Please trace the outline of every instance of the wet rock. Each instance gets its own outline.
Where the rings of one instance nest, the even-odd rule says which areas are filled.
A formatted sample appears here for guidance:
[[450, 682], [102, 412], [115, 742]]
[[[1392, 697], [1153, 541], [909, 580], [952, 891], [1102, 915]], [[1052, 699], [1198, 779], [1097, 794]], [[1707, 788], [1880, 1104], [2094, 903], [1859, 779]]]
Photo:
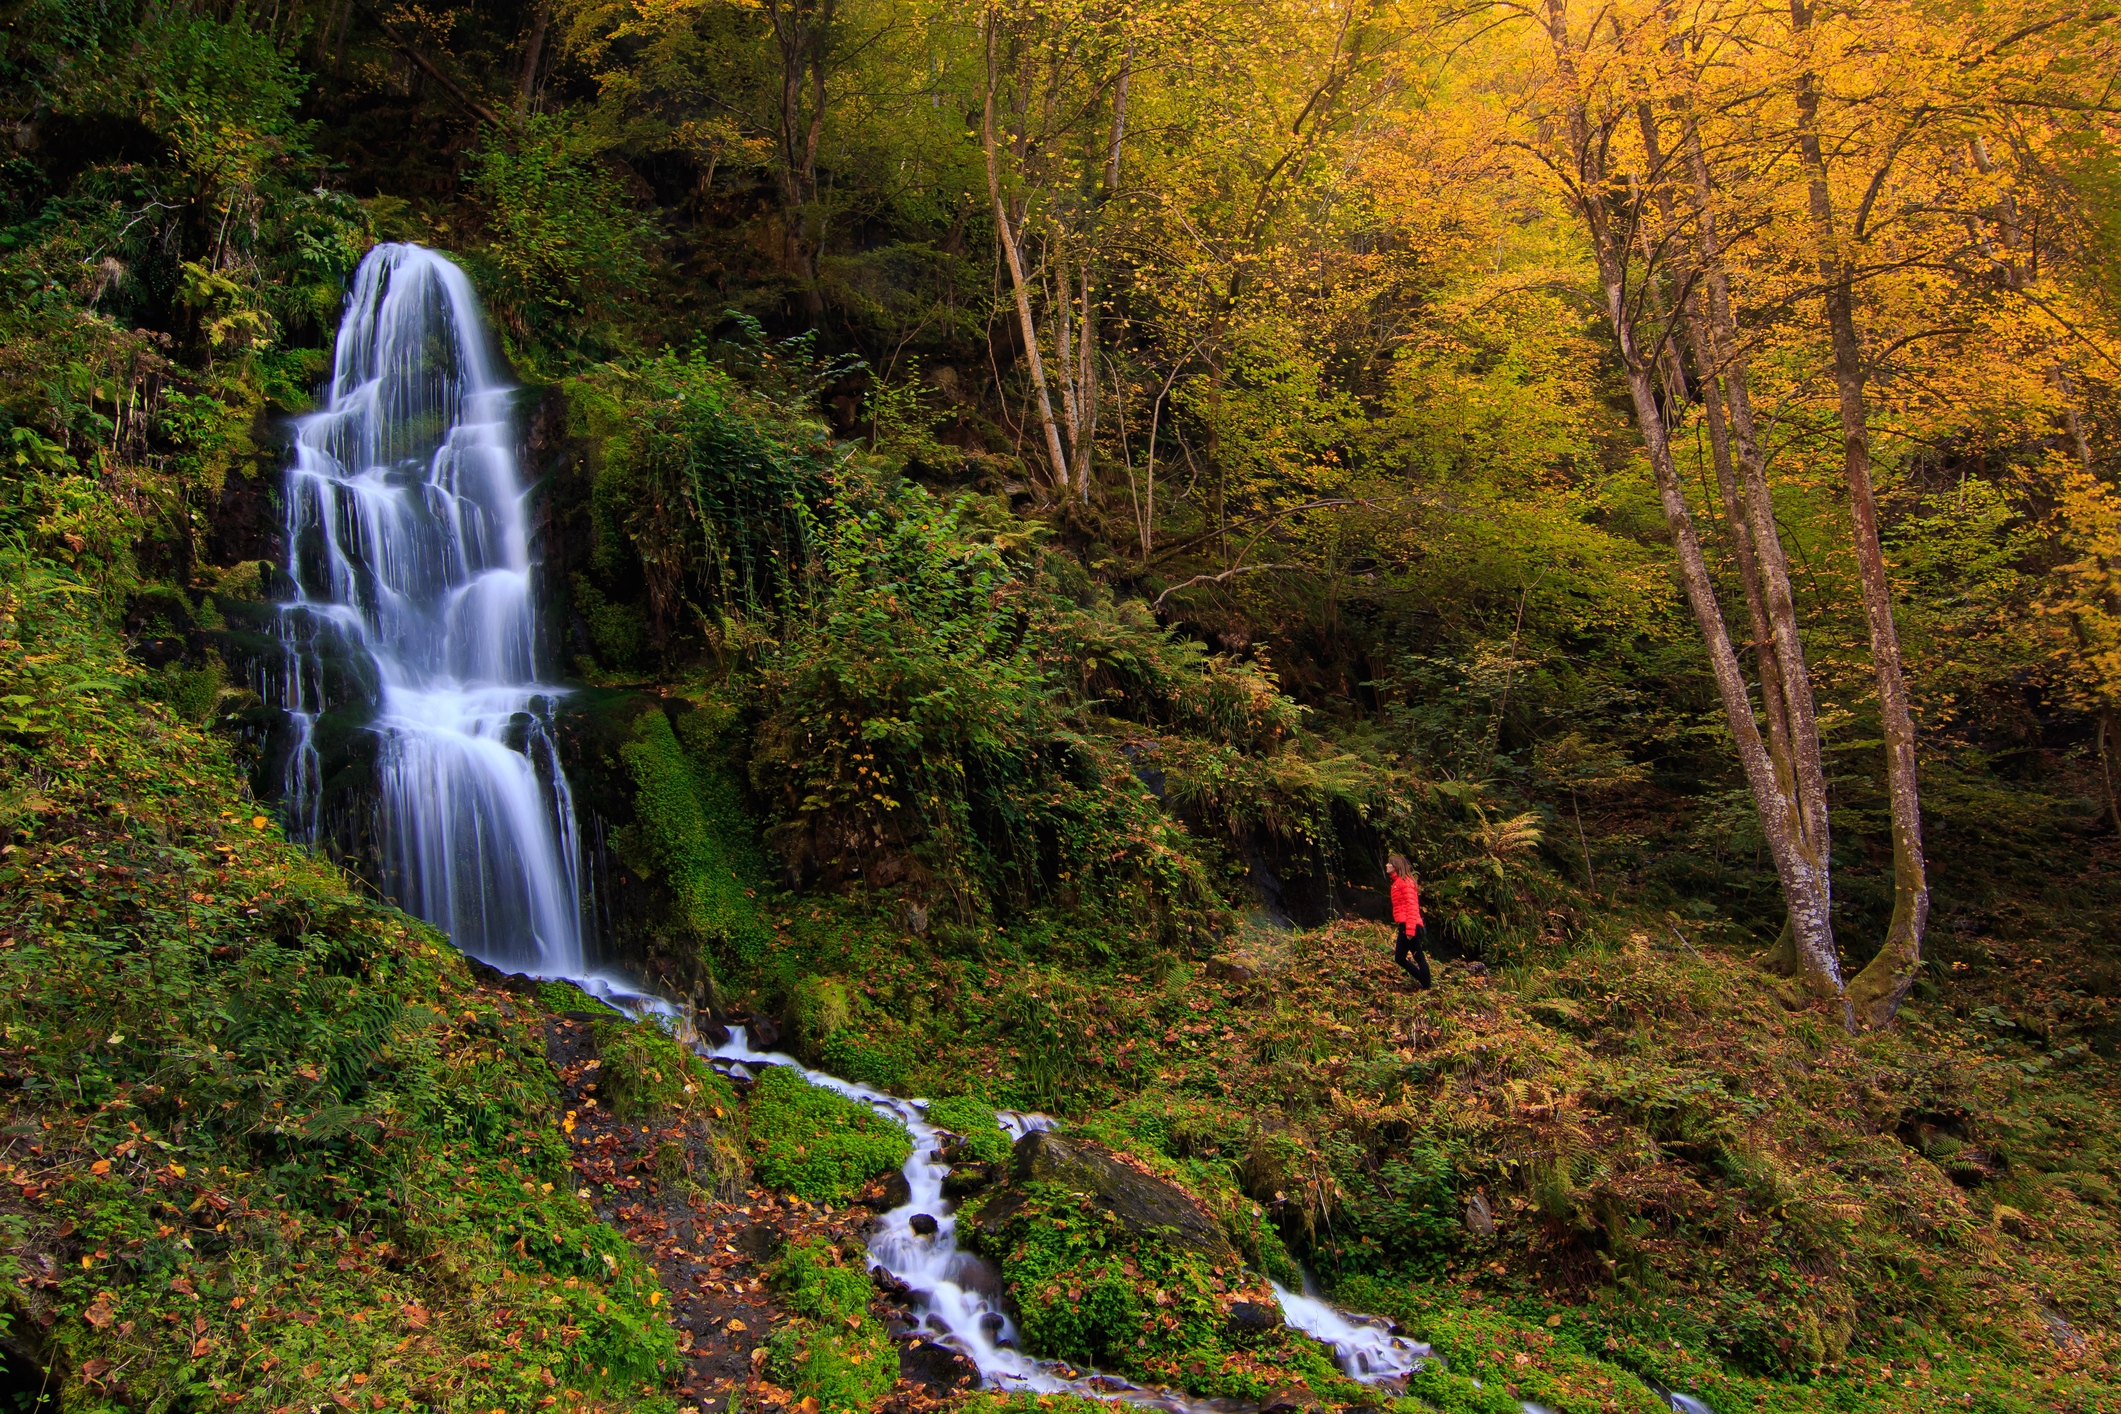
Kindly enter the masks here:
[[982, 1204], [973, 1220], [980, 1231], [991, 1234], [999, 1231], [1025, 1207], [1028, 1200], [1020, 1190], [1010, 1189], [998, 1194]]
[[934, 1216], [924, 1213], [916, 1213], [909, 1218], [909, 1226], [916, 1235], [925, 1236], [934, 1235], [938, 1230], [938, 1222]]
[[1465, 1224], [1468, 1230], [1481, 1239], [1492, 1238], [1497, 1230], [1491, 1208], [1483, 1195], [1475, 1193], [1469, 1201], [1466, 1208]]
[[713, 1048], [719, 1048], [727, 1045], [732, 1038], [728, 1027], [717, 1022], [704, 1021], [696, 1027], [697, 1033], [703, 1043]]
[[780, 1043], [781, 1037], [780, 1029], [771, 1018], [761, 1014], [751, 1014], [745, 1021], [747, 1039], [752, 1048], [758, 1050], [770, 1050]]
[[1284, 1325], [1283, 1315], [1277, 1306], [1258, 1302], [1240, 1301], [1232, 1304], [1227, 1312], [1226, 1331], [1233, 1340], [1241, 1343], [1269, 1334]]
[[901, 1378], [940, 1394], [975, 1386], [980, 1382], [977, 1367], [965, 1356], [952, 1348], [933, 1341], [921, 1340], [900, 1347], [899, 1366]]
[[962, 1290], [987, 1296], [999, 1304], [1004, 1298], [1004, 1286], [997, 1268], [975, 1254], [960, 1250], [951, 1258], [946, 1271], [947, 1278]]
[[886, 1212], [909, 1203], [911, 1199], [910, 1185], [902, 1171], [894, 1171], [873, 1181], [858, 1194], [857, 1201], [877, 1212]]
[[733, 1243], [738, 1252], [754, 1262], [770, 1261], [784, 1248], [786, 1240], [780, 1229], [769, 1223], [761, 1222], [746, 1227], [735, 1235]]
[[942, 1184], [943, 1195], [954, 1199], [963, 1198], [986, 1190], [1002, 1178], [1002, 1170], [999, 1164], [959, 1163], [945, 1177]]
[[1014, 1146], [1013, 1167], [1016, 1180], [1052, 1183], [1077, 1192], [1096, 1195], [1129, 1232], [1155, 1238], [1177, 1248], [1198, 1253], [1216, 1265], [1235, 1264], [1239, 1259], [1221, 1225], [1187, 1193], [1174, 1185], [1131, 1168], [1102, 1147], [1083, 1141], [1062, 1139], [1047, 1130], [1028, 1133]]
[[991, 1342], [999, 1338], [1004, 1325], [1004, 1319], [1000, 1313], [990, 1311], [981, 1314], [979, 1318], [979, 1326], [984, 1336]]
[[1301, 1385], [1287, 1385], [1271, 1391], [1261, 1400], [1260, 1414], [1300, 1414], [1304, 1411], [1318, 1408], [1319, 1402], [1318, 1397], [1306, 1387]]

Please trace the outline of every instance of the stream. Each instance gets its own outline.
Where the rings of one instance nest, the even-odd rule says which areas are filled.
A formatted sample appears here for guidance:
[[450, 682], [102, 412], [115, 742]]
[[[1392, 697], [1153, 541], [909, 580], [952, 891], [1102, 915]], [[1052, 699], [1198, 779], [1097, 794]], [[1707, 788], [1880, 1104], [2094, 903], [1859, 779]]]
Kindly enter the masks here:
[[[1203, 1407], [1165, 1390], [1141, 1388], [1110, 1376], [1081, 1372], [1024, 1354], [1002, 1299], [1000, 1278], [984, 1260], [958, 1246], [954, 1205], [941, 1191], [948, 1167], [934, 1158], [941, 1132], [925, 1120], [924, 1102], [898, 1097], [802, 1066], [792, 1055], [752, 1049], [741, 1027], [730, 1027], [730, 1040], [704, 1053], [747, 1076], [765, 1064], [791, 1067], [813, 1084], [868, 1104], [907, 1127], [914, 1145], [903, 1171], [910, 1195], [907, 1202], [881, 1215], [872, 1229], [868, 1248], [871, 1264], [913, 1291], [925, 1333], [968, 1356], [989, 1384], [1007, 1390], [1117, 1398], [1177, 1410]], [[1391, 1335], [1383, 1321], [1344, 1313], [1314, 1297], [1294, 1293], [1274, 1287], [1286, 1323], [1330, 1346], [1341, 1369], [1365, 1383], [1402, 1379], [1432, 1355], [1428, 1347]], [[1055, 1124], [1046, 1116], [1005, 1111], [1001, 1127], [1014, 1138]], [[927, 1236], [913, 1231], [912, 1218], [922, 1214], [935, 1218], [935, 1230]]]
[[[574, 800], [551, 733], [552, 707], [567, 689], [540, 679], [529, 483], [518, 461], [514, 397], [469, 279], [450, 259], [418, 245], [382, 244], [361, 261], [335, 345], [333, 375], [319, 411], [298, 420], [285, 485], [285, 574], [293, 594], [279, 609], [280, 667], [256, 685], [287, 717], [284, 817], [294, 837], [364, 860], [389, 896], [450, 935], [462, 952], [510, 972], [571, 981], [636, 1017], [668, 1018], [683, 1033], [684, 1013], [618, 971], [595, 969]], [[727, 1042], [704, 1052], [728, 1068], [782, 1065], [904, 1123], [915, 1144], [903, 1173], [912, 1198], [876, 1220], [868, 1248], [872, 1264], [913, 1290], [924, 1328], [971, 1359], [987, 1383], [1003, 1389], [1096, 1396], [1183, 1412], [1228, 1408], [1034, 1358], [1022, 1352], [994, 1270], [956, 1242], [956, 1221], [923, 1105], [803, 1067], [792, 1056], [754, 1050], [735, 1027]], [[1351, 1378], [1391, 1387], [1433, 1357], [1428, 1347], [1391, 1334], [1385, 1322], [1275, 1287], [1285, 1322], [1324, 1343]], [[354, 740], [373, 746], [376, 790], [369, 805], [332, 790]], [[1015, 1137], [1053, 1124], [1041, 1115], [1007, 1114], [1003, 1126]], [[1683, 1414], [1710, 1414], [1689, 1396], [1664, 1396]], [[915, 1233], [912, 1217], [933, 1216], [935, 1232]]]

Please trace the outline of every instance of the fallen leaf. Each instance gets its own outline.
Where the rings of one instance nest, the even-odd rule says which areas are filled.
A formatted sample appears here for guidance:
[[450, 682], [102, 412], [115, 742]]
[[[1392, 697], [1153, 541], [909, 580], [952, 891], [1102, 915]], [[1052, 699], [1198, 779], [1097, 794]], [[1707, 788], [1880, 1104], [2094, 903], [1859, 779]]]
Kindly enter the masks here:
[[740, 1333], [746, 1331], [749, 1327], [740, 1319], [732, 1318], [728, 1323], [726, 1329], [732, 1333]]
[[91, 1163], [90, 1170], [92, 1175], [102, 1176], [109, 1173], [112, 1166], [109, 1160], [99, 1159]]

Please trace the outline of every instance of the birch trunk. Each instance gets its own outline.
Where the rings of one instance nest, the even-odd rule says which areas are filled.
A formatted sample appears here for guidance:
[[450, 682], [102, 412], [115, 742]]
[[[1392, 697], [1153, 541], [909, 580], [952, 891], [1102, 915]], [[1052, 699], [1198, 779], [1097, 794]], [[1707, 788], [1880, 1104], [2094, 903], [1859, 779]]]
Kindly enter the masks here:
[[997, 233], [1011, 281], [1012, 291], [1054, 482], [1065, 496], [1070, 482], [1069, 466], [1054, 413], [1021, 255], [1002, 192], [995, 126], [999, 31], [993, 10], [988, 11], [985, 23], [985, 85], [981, 136], [986, 172]]
[[[1894, 620], [1890, 585], [1882, 555], [1872, 483], [1862, 351], [1854, 324], [1852, 274], [1836, 233], [1827, 170], [1818, 129], [1819, 90], [1812, 74], [1804, 71], [1797, 80], [1798, 144], [1807, 174], [1808, 201], [1824, 295], [1855, 542], [1886, 748], [1895, 874], [1895, 905], [1886, 936], [1878, 953], [1849, 986], [1851, 1004], [1867, 1027], [1889, 1024], [1916, 979], [1929, 908], [1913, 721]], [[1792, 12], [1797, 30], [1808, 28], [1809, 12], [1800, 0], [1794, 0]]]

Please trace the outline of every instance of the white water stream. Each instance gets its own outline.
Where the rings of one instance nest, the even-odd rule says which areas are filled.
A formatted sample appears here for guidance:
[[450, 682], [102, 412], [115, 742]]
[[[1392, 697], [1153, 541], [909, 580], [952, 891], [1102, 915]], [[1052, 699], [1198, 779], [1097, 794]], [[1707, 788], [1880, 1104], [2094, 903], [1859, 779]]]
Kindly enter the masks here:
[[[1018, 1348], [1016, 1326], [1004, 1307], [999, 1280], [990, 1266], [957, 1244], [955, 1206], [942, 1192], [948, 1167], [934, 1158], [942, 1132], [926, 1121], [924, 1101], [904, 1099], [806, 1067], [789, 1055], [752, 1049], [741, 1026], [732, 1026], [729, 1041], [708, 1051], [713, 1058], [745, 1066], [791, 1066], [809, 1082], [867, 1104], [905, 1125], [914, 1142], [903, 1172], [911, 1196], [906, 1203], [879, 1216], [869, 1238], [870, 1263], [913, 1290], [924, 1334], [967, 1355], [988, 1383], [1004, 1389], [1046, 1393], [1067, 1392], [1184, 1409], [1193, 1405], [1171, 1391], [1143, 1389], [1117, 1379], [1030, 1357]], [[1325, 1342], [1349, 1376], [1367, 1382], [1403, 1379], [1432, 1355], [1428, 1347], [1391, 1335], [1384, 1321], [1348, 1314], [1315, 1297], [1274, 1286], [1286, 1323]], [[1054, 1123], [1042, 1115], [1004, 1112], [1001, 1125], [1014, 1139]], [[918, 1214], [935, 1218], [935, 1232], [915, 1233], [911, 1220]]]
[[[534, 572], [526, 488], [515, 451], [514, 391], [492, 350], [471, 282], [450, 260], [416, 245], [379, 245], [360, 265], [338, 338], [325, 407], [299, 421], [285, 490], [286, 571], [296, 590], [280, 617], [284, 666], [271, 688], [295, 729], [283, 786], [290, 828], [313, 845], [328, 836], [368, 852], [386, 890], [406, 908], [447, 931], [461, 951], [510, 971], [571, 980], [638, 1015], [679, 1011], [620, 975], [590, 972], [573, 799], [551, 735], [552, 706], [565, 690], [538, 677]], [[915, 1143], [904, 1172], [912, 1200], [878, 1219], [869, 1244], [872, 1262], [915, 1291], [927, 1333], [970, 1357], [986, 1381], [1002, 1388], [1105, 1396], [1181, 1410], [1200, 1407], [1169, 1391], [1147, 1390], [1024, 1355], [992, 1269], [961, 1248], [924, 1106], [751, 1049], [735, 1027], [714, 1056], [736, 1065], [793, 1065], [810, 1081], [874, 1106], [905, 1124]], [[1402, 1379], [1430, 1356], [1429, 1348], [1391, 1335], [1385, 1324], [1276, 1287], [1284, 1320], [1325, 1343], [1352, 1378], [1372, 1383]], [[377, 785], [373, 820], [327, 818], [327, 758], [317, 735], [328, 720], [340, 737], [372, 733]], [[1051, 1121], [1013, 1114], [1004, 1124], [1016, 1136]], [[935, 1217], [935, 1233], [914, 1233], [915, 1214]]]

